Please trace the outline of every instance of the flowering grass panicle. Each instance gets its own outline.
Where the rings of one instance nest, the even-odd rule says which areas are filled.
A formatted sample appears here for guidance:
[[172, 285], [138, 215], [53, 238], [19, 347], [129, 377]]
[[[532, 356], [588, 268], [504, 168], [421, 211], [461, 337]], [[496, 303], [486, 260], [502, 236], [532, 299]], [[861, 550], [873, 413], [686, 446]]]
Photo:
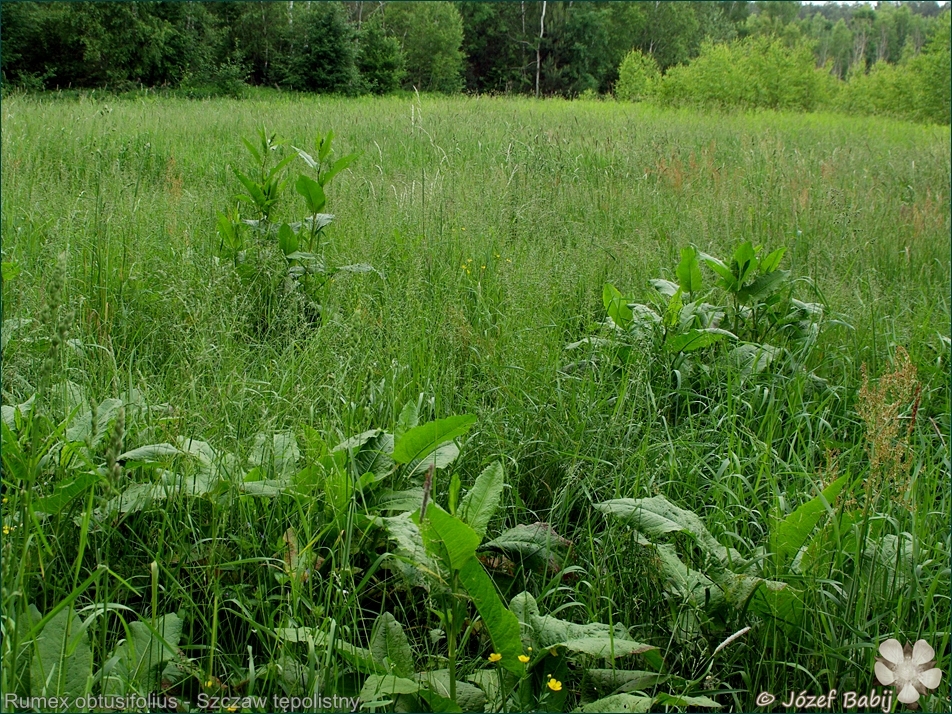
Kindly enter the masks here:
[[[874, 384], [870, 383], [866, 365], [862, 365], [862, 386], [859, 391], [856, 409], [865, 426], [866, 450], [869, 456], [870, 476], [866, 481], [867, 497], [876, 497], [886, 492], [895, 500], [903, 502], [910, 486], [909, 475], [911, 464], [911, 451], [909, 440], [914, 427], [919, 398], [920, 388], [917, 379], [917, 371], [907, 352], [901, 346], [896, 349], [896, 365], [894, 371], [886, 373]], [[904, 413], [909, 409], [908, 424], [904, 426]]]

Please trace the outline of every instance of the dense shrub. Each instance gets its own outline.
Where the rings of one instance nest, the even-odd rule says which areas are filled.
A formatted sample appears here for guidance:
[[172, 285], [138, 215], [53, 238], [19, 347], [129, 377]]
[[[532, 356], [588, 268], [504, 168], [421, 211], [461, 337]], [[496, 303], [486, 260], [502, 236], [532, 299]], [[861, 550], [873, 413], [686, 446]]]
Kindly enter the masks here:
[[660, 73], [656, 62], [651, 55], [647, 55], [638, 50], [633, 50], [626, 55], [619, 68], [619, 76], [615, 89], [615, 95], [617, 99], [625, 101], [638, 101], [652, 94], [660, 78]]
[[354, 31], [347, 18], [343, 7], [338, 3], [314, 3], [304, 16], [295, 23], [292, 38], [292, 47], [285, 72], [284, 82], [289, 88], [308, 91], [347, 94], [355, 92], [358, 88]]
[[406, 73], [406, 59], [399, 41], [395, 37], [386, 35], [383, 28], [380, 14], [374, 14], [360, 29], [358, 36], [357, 68], [360, 72], [361, 90], [377, 94], [384, 94], [398, 89], [402, 80]]
[[728, 43], [705, 43], [698, 58], [688, 65], [680, 65], [668, 71], [659, 85], [658, 97], [665, 104], [694, 104], [727, 107], [734, 106], [809, 111], [826, 102], [830, 94], [831, 79], [825, 71], [816, 69], [813, 53], [804, 42], [788, 48], [779, 37], [761, 36]]
[[406, 58], [406, 84], [419, 90], [449, 93], [458, 92], [462, 87], [463, 54], [460, 49], [463, 41], [463, 24], [458, 8], [449, 2], [409, 2], [388, 4], [385, 9], [385, 21], [388, 29], [401, 42]]

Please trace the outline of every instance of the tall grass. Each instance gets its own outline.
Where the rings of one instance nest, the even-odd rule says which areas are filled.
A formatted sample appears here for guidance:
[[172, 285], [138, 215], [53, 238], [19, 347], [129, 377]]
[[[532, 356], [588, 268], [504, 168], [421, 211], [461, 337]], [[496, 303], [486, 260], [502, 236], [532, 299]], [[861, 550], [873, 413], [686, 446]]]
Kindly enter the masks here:
[[[889, 373], [900, 345], [918, 368], [921, 400], [911, 444], [915, 510], [886, 497], [875, 517], [877, 533], [912, 534], [916, 562], [912, 581], [879, 570], [851, 571], [837, 555], [826, 571], [803, 575], [809, 614], [793, 632], [762, 622], [754, 640], [730, 647], [713, 672], [727, 705], [749, 710], [757, 692], [868, 688], [879, 638], [928, 639], [946, 665], [949, 657], [949, 506], [950, 139], [947, 129], [886, 120], [770, 113], [723, 116], [618, 104], [491, 98], [302, 98], [274, 94], [247, 101], [7, 99], [2, 107], [3, 260], [15, 260], [22, 272], [3, 286], [3, 319], [37, 317], [43, 308], [57, 254], [68, 257], [64, 301], [76, 311], [58, 374], [78, 386], [77, 404], [137, 391], [148, 408], [128, 416], [124, 448], [189, 436], [247, 458], [257, 433], [314, 428], [330, 444], [372, 428], [392, 428], [403, 405], [420, 397], [426, 419], [471, 412], [479, 420], [457, 466], [465, 485], [492, 459], [503, 459], [512, 485], [506, 515], [494, 528], [541, 520], [571, 540], [579, 577], [522, 583], [562, 617], [623, 623], [687, 677], [710, 652], [723, 629], [759, 622], [743, 612], [729, 623], [707, 623], [692, 639], [673, 635], [679, 614], [624, 528], [591, 509], [593, 501], [659, 494], [701, 515], [715, 536], [748, 555], [764, 544], [773, 518], [797, 507], [836, 472], [864, 478], [870, 465], [856, 403], [863, 376]], [[266, 633], [332, 616], [351, 641], [365, 641], [374, 615], [389, 609], [425, 643], [427, 619], [408, 597], [387, 585], [354, 595], [368, 565], [341, 546], [329, 554], [335, 574], [289, 590], [275, 583], [284, 533], [292, 527], [303, 544], [318, 535], [321, 507], [287, 499], [238, 499], [231, 509], [210, 500], [181, 500], [88, 528], [86, 544], [76, 544], [74, 522], [95, 500], [42, 523], [14, 517], [23, 486], [4, 468], [4, 523], [19, 525], [4, 541], [4, 609], [22, 618], [30, 602], [45, 614], [74, 592], [84, 604], [122, 603], [144, 618], [178, 610], [186, 623], [183, 652], [196, 664], [192, 692], [211, 677], [238, 692], [240, 682], [280, 692], [283, 649]], [[785, 260], [804, 299], [823, 301], [840, 323], [827, 325], [810, 368], [827, 390], [803, 374], [765, 376], [756, 399], [729, 369], [704, 404], [672, 384], [659, 392], [644, 368], [569, 371], [564, 345], [588, 335], [603, 316], [601, 288], [609, 280], [627, 294], [647, 294], [647, 278], [669, 276], [686, 244], [722, 256], [743, 240], [787, 250]], [[245, 166], [242, 142], [262, 125], [302, 147], [332, 128], [341, 153], [363, 152], [329, 189], [329, 263], [371, 263], [381, 274], [334, 276], [319, 328], [289, 324], [264, 336], [246, 329], [249, 310], [259, 309], [218, 254], [214, 214], [232, 205], [238, 186], [228, 166]], [[3, 404], [29, 399], [41, 379], [43, 345], [31, 343], [32, 328], [15, 334], [3, 354]], [[312, 650], [298, 664], [329, 687], [340, 672]], [[104, 616], [93, 645], [106, 654], [121, 630], [116, 617]], [[110, 569], [80, 594], [76, 589], [98, 563]], [[38, 467], [38, 494], [52, 487], [49, 472]], [[153, 598], [149, 564], [155, 561], [160, 585]], [[53, 546], [36, 551], [40, 528]], [[7, 687], [20, 676], [4, 666]]]

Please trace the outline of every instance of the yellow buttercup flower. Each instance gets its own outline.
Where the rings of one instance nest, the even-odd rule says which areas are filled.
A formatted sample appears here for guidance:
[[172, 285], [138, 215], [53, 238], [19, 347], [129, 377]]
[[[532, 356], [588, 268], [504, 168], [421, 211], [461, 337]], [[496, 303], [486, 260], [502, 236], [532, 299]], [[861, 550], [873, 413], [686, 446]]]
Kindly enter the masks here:
[[527, 655], [518, 655], [518, 660], [524, 664], [528, 663], [530, 661], [530, 657]]
[[547, 685], [550, 690], [554, 692], [558, 692], [562, 690], [562, 683], [550, 675], [550, 679], [548, 680]]
[[9, 535], [12, 531], [13, 530], [10, 526], [6, 525], [4, 525], [2, 529], [3, 535]]
[[493, 663], [498, 662], [502, 659], [502, 655], [499, 653], [494, 652], [490, 654], [488, 658], [489, 662]]

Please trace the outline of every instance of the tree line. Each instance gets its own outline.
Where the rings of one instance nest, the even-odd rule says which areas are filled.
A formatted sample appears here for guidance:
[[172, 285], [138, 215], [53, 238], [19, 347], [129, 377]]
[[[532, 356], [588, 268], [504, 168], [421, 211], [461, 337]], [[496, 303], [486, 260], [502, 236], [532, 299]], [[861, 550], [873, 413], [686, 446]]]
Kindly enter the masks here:
[[[826, 106], [859, 112], [905, 114], [911, 118], [948, 122], [949, 5], [932, 1], [810, 5], [783, 1], [667, 2], [289, 2], [2, 3], [0, 20], [3, 84], [29, 89], [169, 87], [196, 95], [239, 92], [247, 84], [291, 90], [350, 94], [385, 93], [406, 89], [435, 92], [509, 93], [572, 97], [613, 94], [668, 103], [712, 103], [808, 109]], [[771, 82], [798, 86], [798, 91], [774, 98], [762, 86]]]

